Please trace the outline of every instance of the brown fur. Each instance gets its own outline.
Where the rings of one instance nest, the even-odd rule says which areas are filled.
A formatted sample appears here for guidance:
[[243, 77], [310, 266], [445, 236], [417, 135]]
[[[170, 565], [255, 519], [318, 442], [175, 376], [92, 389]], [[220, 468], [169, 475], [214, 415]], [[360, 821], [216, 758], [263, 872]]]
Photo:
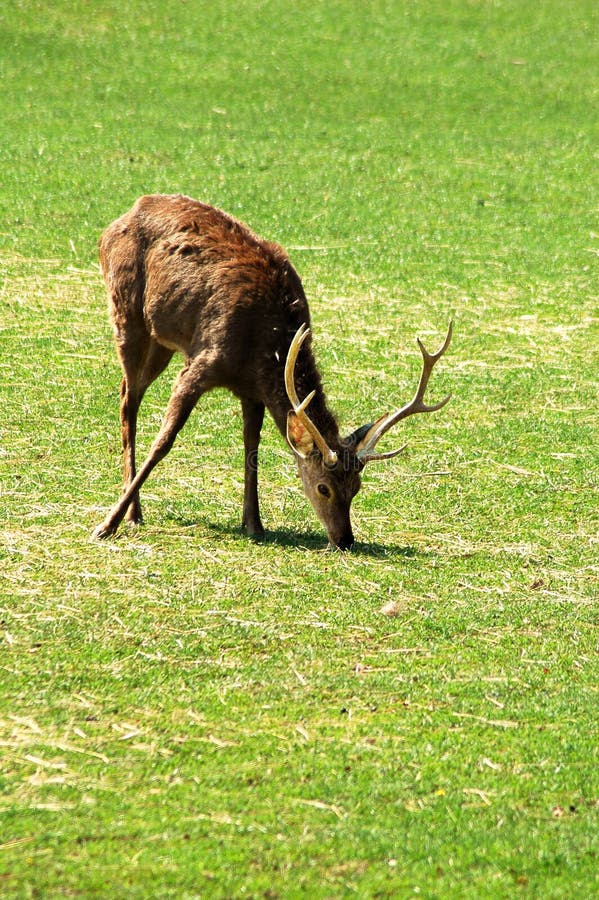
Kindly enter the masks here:
[[[309, 310], [302, 284], [285, 251], [279, 245], [260, 239], [246, 226], [220, 210], [182, 195], [141, 197], [128, 212], [107, 227], [100, 241], [100, 261], [107, 288], [117, 350], [123, 371], [121, 391], [121, 415], [124, 468], [124, 494], [95, 532], [99, 538], [113, 533], [125, 515], [134, 522], [141, 521], [139, 489], [155, 465], [165, 456], [201, 395], [214, 387], [226, 387], [241, 399], [244, 420], [245, 480], [243, 523], [250, 534], [262, 535], [257, 492], [257, 452], [264, 411], [266, 406], [284, 436], [291, 407], [283, 382], [285, 359], [294, 334], [303, 323], [310, 324]], [[349, 512], [351, 501], [360, 486], [359, 472], [363, 466], [354, 455], [355, 437], [341, 440], [336, 420], [328, 408], [308, 338], [298, 360], [295, 380], [300, 397], [316, 391], [308, 413], [339, 460], [335, 468], [327, 468], [305, 432], [297, 435], [305, 457], [298, 457], [298, 466], [306, 494], [336, 547], [348, 548], [353, 541]], [[176, 350], [184, 355], [186, 364], [176, 380], [160, 432], [139, 472], [134, 461], [137, 412], [148, 385], [164, 370]]]

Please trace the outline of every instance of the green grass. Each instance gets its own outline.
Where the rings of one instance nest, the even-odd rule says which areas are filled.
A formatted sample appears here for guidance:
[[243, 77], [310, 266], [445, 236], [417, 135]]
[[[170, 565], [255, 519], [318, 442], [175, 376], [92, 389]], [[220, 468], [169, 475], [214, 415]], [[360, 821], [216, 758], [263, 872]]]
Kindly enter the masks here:
[[[0, 894], [7, 897], [491, 897], [586, 898], [598, 890], [597, 613], [599, 519], [597, 126], [599, 13], [594, 2], [327, 2], [21, 3], [9, 0], [0, 11], [0, 404]], [[270, 421], [265, 426], [261, 497], [267, 540], [256, 544], [241, 536], [242, 450], [239, 404], [224, 392], [204, 398], [171, 454], [144, 489], [146, 524], [105, 543], [90, 543], [89, 535], [120, 491], [119, 380], [96, 259], [97, 235], [142, 192], [180, 190], [217, 204], [288, 247], [311, 299], [317, 352], [330, 399], [348, 430], [410, 397], [419, 368], [416, 333], [434, 347], [454, 314], [455, 339], [431, 385], [432, 398], [454, 392], [450, 407], [399, 429], [411, 443], [402, 458], [367, 471], [353, 510], [357, 545], [350, 554], [332, 553], [300, 489], [290, 454]], [[142, 409], [141, 452], [156, 434], [173, 373], [152, 387]], [[395, 617], [380, 612], [394, 600]]]

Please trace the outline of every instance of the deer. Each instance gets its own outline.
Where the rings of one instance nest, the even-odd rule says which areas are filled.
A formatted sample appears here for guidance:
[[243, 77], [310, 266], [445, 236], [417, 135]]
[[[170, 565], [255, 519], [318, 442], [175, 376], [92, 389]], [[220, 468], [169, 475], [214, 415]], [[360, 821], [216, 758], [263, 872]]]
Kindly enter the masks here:
[[[367, 463], [394, 458], [406, 448], [377, 453], [377, 444], [390, 429], [410, 415], [441, 410], [452, 396], [428, 406], [423, 399], [433, 367], [451, 344], [452, 321], [440, 349], [430, 354], [418, 338], [423, 360], [421, 376], [412, 401], [342, 437], [336, 419], [328, 405], [312, 349], [311, 317], [302, 282], [283, 247], [259, 237], [246, 225], [220, 209], [186, 196], [157, 194], [139, 197], [131, 209], [108, 226], [99, 239], [100, 268], [105, 282], [116, 348], [122, 371], [120, 414], [123, 461], [123, 487], [121, 496], [92, 534], [95, 539], [113, 536], [121, 522], [142, 523], [140, 489], [157, 464], [169, 453], [178, 435], [202, 395], [216, 387], [226, 388], [240, 399], [243, 423], [244, 477], [242, 528], [252, 538], [264, 537], [258, 498], [258, 447], [266, 408], [293, 452], [304, 491], [334, 548], [349, 550], [354, 542], [349, 508], [361, 485], [361, 474]], [[176, 351], [184, 356], [184, 365], [176, 377], [159, 432], [139, 470], [136, 466], [136, 429], [139, 408], [147, 388], [164, 371]]]

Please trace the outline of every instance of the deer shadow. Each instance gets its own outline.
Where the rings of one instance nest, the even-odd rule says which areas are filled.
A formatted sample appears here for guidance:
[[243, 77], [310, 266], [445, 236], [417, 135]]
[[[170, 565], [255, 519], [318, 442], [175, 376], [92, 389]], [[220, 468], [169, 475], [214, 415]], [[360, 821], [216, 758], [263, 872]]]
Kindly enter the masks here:
[[205, 522], [206, 527], [213, 532], [239, 539], [241, 541], [265, 545], [271, 545], [309, 551], [328, 551], [334, 553], [341, 553], [346, 552], [350, 555], [389, 560], [394, 558], [403, 559], [419, 558], [431, 555], [429, 551], [422, 551], [411, 545], [383, 544], [376, 542], [355, 541], [350, 551], [340, 551], [328, 544], [326, 537], [322, 532], [316, 531], [299, 532], [292, 529], [281, 528], [267, 529], [263, 537], [250, 536], [246, 534], [240, 526], [225, 525], [221, 523]]

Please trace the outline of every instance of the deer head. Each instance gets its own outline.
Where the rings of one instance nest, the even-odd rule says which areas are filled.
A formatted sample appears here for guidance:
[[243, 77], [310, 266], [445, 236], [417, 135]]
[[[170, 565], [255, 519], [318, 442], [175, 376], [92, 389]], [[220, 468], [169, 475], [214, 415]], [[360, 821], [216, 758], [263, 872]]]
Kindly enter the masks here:
[[451, 321], [445, 340], [435, 354], [429, 353], [418, 338], [418, 343], [423, 359], [423, 367], [416, 393], [410, 402], [396, 411], [382, 416], [374, 422], [360, 427], [346, 438], [337, 440], [335, 446], [331, 447], [307, 413], [307, 409], [316, 394], [314, 390], [300, 401], [296, 389], [294, 375], [296, 361], [301, 348], [311, 330], [304, 324], [299, 328], [289, 348], [285, 369], [285, 386], [292, 408], [287, 417], [287, 439], [297, 458], [299, 474], [306, 494], [325, 529], [332, 544], [342, 550], [350, 549], [354, 540], [350, 517], [351, 502], [361, 486], [360, 474], [367, 462], [393, 458], [405, 449], [406, 444], [394, 451], [378, 453], [375, 448], [382, 436], [401, 420], [416, 413], [433, 412], [442, 408], [449, 400], [451, 395], [433, 405], [426, 405], [423, 399], [433, 367], [449, 346], [453, 334]]

